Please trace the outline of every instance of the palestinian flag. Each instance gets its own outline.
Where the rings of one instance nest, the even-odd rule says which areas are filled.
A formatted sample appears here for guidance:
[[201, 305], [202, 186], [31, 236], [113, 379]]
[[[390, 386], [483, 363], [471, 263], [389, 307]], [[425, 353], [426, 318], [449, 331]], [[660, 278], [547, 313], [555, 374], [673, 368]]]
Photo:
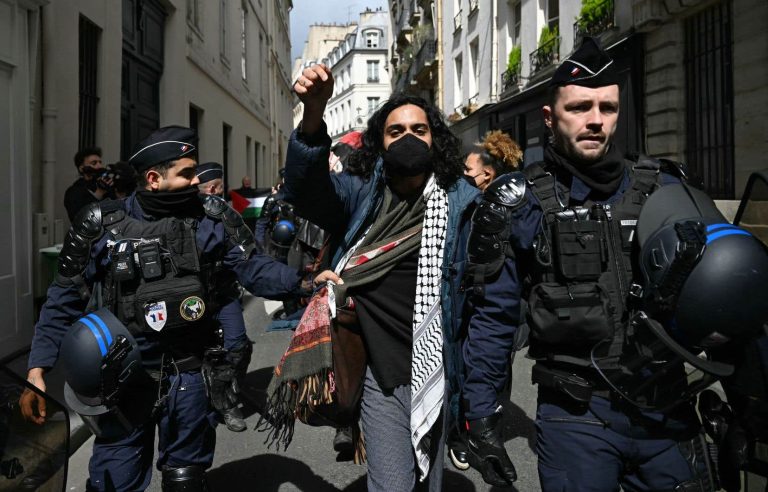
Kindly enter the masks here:
[[261, 213], [261, 209], [265, 201], [269, 194], [269, 192], [260, 196], [246, 197], [234, 190], [233, 189], [230, 193], [232, 208], [242, 215], [243, 218], [251, 218], [255, 219], [259, 217]]

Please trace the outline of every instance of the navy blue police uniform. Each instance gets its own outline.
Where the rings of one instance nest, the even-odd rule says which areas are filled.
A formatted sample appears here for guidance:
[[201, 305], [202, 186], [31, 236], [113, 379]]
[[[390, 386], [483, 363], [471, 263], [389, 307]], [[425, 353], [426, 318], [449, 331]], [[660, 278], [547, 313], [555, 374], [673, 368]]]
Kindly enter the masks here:
[[[217, 287], [218, 295], [223, 297], [221, 309], [218, 314], [217, 318], [220, 322], [222, 328], [223, 348], [228, 351], [238, 350], [249, 343], [242, 314], [242, 307], [239, 297], [239, 289], [231, 277], [224, 276]], [[207, 162], [197, 166], [196, 173], [201, 185], [216, 179], [223, 179], [223, 166], [215, 162]]]
[[[487, 189], [473, 219], [473, 227], [468, 246], [469, 265], [465, 283], [471, 290], [471, 317], [463, 352], [466, 370], [463, 393], [468, 421], [487, 419], [502, 412], [498, 397], [508, 377], [507, 366], [512, 350], [523, 348], [518, 340], [530, 340], [529, 357], [534, 358], [533, 382], [539, 386], [536, 422], [539, 479], [543, 490], [618, 490], [619, 483], [625, 490], [707, 490], [711, 483], [702, 456], [699, 421], [691, 404], [685, 403], [666, 411], [641, 410], [621, 400], [591, 366], [592, 349], [598, 341], [609, 338], [612, 353], [620, 351], [631, 291], [634, 228], [643, 202], [657, 187], [680, 181], [681, 172], [675, 166], [642, 156], [625, 159], [614, 144], [604, 159], [613, 158], [617, 171], [611, 191], [597, 190], [567, 170], [554, 148], [547, 149], [545, 160], [496, 179]], [[575, 72], [606, 75], [604, 59], [597, 65], [579, 49], [573, 56], [581, 63], [564, 63], [554, 76], [572, 77]], [[608, 58], [595, 44], [598, 55]], [[613, 85], [596, 80], [597, 86]]]
[[[227, 428], [235, 432], [241, 432], [248, 429], [239, 407], [240, 401], [239, 386], [246, 373], [251, 359], [252, 345], [247, 337], [240, 299], [241, 290], [232, 272], [218, 272], [216, 283], [216, 295], [222, 307], [217, 316], [221, 330], [220, 345], [207, 351], [202, 372], [209, 390], [209, 396], [214, 407], [221, 415]], [[216, 162], [206, 162], [197, 166], [196, 173], [201, 191], [208, 189], [207, 183], [224, 178], [222, 165]]]
[[[217, 270], [231, 271], [245, 288], [256, 295], [276, 299], [301, 293], [299, 273], [265, 256], [254, 254], [250, 231], [241, 229], [242, 219], [219, 198], [209, 197], [202, 201], [194, 189], [187, 203], [199, 205], [201, 214], [179, 220], [150, 214], [142, 205], [138, 192], [124, 200], [95, 204], [82, 211], [73, 223], [60, 256], [57, 278], [50, 287], [35, 330], [28, 367], [50, 369], [56, 362], [61, 342], [73, 322], [89, 309], [94, 308], [90, 294], [97, 282], [103, 285], [103, 301], [129, 329], [137, 342], [155, 404], [151, 417], [125, 435], [115, 438], [96, 438], [89, 466], [89, 490], [144, 490], [149, 486], [156, 426], [159, 431], [157, 468], [163, 471], [163, 490], [203, 490], [204, 472], [212, 464], [215, 441], [215, 414], [210, 407], [200, 370], [204, 348], [211, 342], [215, 325], [210, 320], [216, 319], [227, 329], [242, 330], [242, 315], [238, 302], [227, 303], [220, 309], [208, 294], [209, 288], [189, 291], [190, 286], [208, 283], [201, 272]], [[166, 272], [166, 289], [158, 291], [167, 298], [141, 306], [141, 289], [134, 285], [152, 286], [152, 282], [138, 280], [138, 272], [128, 281], [116, 282], [116, 276], [127, 263], [121, 263], [121, 244], [152, 244], [151, 235], [135, 237], [132, 232], [152, 229], [165, 233], [164, 251], [173, 251], [163, 261]], [[141, 144], [142, 149], [130, 161], [141, 172], [159, 163], [194, 154], [195, 131], [179, 127], [167, 127], [157, 131]], [[141, 271], [140, 277], [153, 276], [152, 256], [145, 256], [129, 268]], [[197, 272], [192, 275], [182, 275], [184, 271]]]

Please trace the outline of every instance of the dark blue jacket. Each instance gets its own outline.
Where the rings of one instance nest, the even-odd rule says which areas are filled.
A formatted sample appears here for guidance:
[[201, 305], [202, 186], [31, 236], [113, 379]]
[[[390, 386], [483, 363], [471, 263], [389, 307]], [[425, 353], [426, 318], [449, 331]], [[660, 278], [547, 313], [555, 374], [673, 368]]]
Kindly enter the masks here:
[[[464, 396], [469, 404], [466, 415], [469, 420], [486, 417], [494, 413], [499, 405], [497, 396], [502, 390], [506, 381], [508, 364], [511, 354], [515, 333], [519, 324], [521, 312], [522, 277], [526, 265], [517, 265], [515, 258], [507, 258], [497, 280], [485, 286], [485, 298], [472, 300], [472, 313], [469, 320], [468, 336], [463, 351], [466, 374], [464, 385]], [[524, 203], [513, 212], [510, 242], [518, 258], [532, 258], [531, 253], [533, 242], [543, 223], [543, 214], [541, 205], [530, 189], [526, 187]], [[590, 198], [591, 189], [583, 182], [574, 176], [570, 189], [571, 206], [581, 205]], [[630, 174], [626, 171], [622, 182], [614, 195], [598, 203], [614, 204], [621, 198], [631, 184]], [[662, 173], [662, 184], [680, 182], [675, 177]]]
[[[196, 233], [196, 241], [200, 252], [210, 254], [216, 251], [225, 251], [223, 258], [223, 266], [235, 272], [241, 285], [257, 296], [276, 299], [300, 293], [300, 276], [298, 272], [264, 255], [252, 254], [246, 258], [239, 246], [230, 249], [223, 224], [219, 221], [206, 216], [199, 221]], [[46, 301], [42, 308], [33, 339], [27, 368], [41, 367], [47, 369], [53, 366], [57, 358], [60, 344], [70, 325], [85, 312], [87, 302], [81, 298], [75, 287], [63, 287], [54, 282], [48, 289]], [[91, 244], [90, 260], [84, 274], [85, 281], [91, 288], [94, 282], [102, 280], [110, 267], [106, 234]], [[151, 221], [152, 217], [143, 213], [134, 193], [124, 201], [124, 207], [128, 215], [138, 220]], [[233, 316], [222, 316], [221, 323], [232, 323]], [[141, 337], [137, 337], [137, 342], [142, 343]]]
[[[309, 137], [295, 130], [290, 139], [287, 153], [285, 183], [286, 201], [293, 204], [298, 215], [332, 233], [332, 268], [338, 263], [342, 256], [359, 238], [363, 230], [374, 218], [383, 198], [384, 177], [381, 159], [376, 165], [372, 177], [368, 180], [345, 173], [330, 175], [328, 167], [328, 159], [331, 141], [324, 129]], [[447, 190], [449, 209], [441, 289], [442, 320], [444, 333], [444, 364], [451, 391], [452, 411], [457, 414], [460, 389], [462, 365], [459, 342], [462, 336], [461, 323], [464, 294], [458, 289], [466, 260], [466, 241], [468, 237], [471, 214], [479, 191], [460, 179]]]

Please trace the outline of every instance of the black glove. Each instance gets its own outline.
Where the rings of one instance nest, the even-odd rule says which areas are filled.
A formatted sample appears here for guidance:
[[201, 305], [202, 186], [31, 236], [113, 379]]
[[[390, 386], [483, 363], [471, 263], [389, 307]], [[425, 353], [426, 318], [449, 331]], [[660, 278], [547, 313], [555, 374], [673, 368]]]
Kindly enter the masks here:
[[469, 421], [468, 452], [468, 460], [470, 465], [481, 473], [485, 482], [492, 485], [500, 487], [509, 486], [517, 480], [516, 470], [505, 449], [501, 431], [502, 425], [501, 413], [495, 413], [488, 417]]
[[237, 394], [238, 388], [236, 378], [236, 369], [234, 364], [227, 360], [227, 351], [217, 347], [206, 350], [201, 368], [201, 372], [205, 385], [206, 393], [214, 409], [219, 412], [224, 412], [236, 406], [237, 406]]

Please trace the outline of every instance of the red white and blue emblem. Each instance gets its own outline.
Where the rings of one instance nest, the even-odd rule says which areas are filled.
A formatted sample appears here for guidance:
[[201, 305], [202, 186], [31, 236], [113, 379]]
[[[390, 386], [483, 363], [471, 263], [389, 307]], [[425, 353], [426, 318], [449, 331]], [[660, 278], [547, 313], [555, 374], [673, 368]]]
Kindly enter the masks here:
[[165, 301], [145, 304], [144, 311], [145, 321], [149, 327], [158, 332], [162, 330], [167, 320], [167, 310]]

